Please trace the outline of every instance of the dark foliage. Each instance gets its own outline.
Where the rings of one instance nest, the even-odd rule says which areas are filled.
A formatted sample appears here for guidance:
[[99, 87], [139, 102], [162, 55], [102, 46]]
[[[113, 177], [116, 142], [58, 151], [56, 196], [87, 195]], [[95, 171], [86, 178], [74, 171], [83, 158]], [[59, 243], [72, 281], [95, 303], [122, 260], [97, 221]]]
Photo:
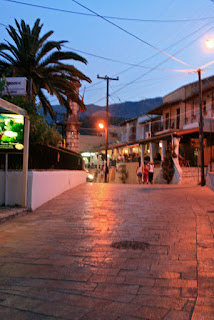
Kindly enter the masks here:
[[164, 180], [166, 180], [168, 184], [170, 183], [173, 177], [174, 173], [174, 167], [173, 158], [175, 158], [178, 156], [175, 153], [174, 149], [171, 144], [168, 147], [167, 151], [166, 149], [166, 154], [162, 163], [163, 175]]

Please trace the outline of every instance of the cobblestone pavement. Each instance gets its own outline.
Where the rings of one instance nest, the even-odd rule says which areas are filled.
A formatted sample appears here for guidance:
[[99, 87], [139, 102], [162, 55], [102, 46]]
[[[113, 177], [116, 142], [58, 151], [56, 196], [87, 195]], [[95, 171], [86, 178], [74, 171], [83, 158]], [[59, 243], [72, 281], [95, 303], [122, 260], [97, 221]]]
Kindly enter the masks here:
[[[59, 319], [86, 320], [135, 320], [139, 319], [168, 320], [205, 320], [214, 319], [214, 192], [205, 187], [155, 185], [151, 186], [107, 184], [86, 184], [66, 192], [33, 212], [0, 225], [0, 320], [10, 320]], [[144, 250], [117, 248], [110, 247], [113, 241], [142, 241], [150, 244]]]

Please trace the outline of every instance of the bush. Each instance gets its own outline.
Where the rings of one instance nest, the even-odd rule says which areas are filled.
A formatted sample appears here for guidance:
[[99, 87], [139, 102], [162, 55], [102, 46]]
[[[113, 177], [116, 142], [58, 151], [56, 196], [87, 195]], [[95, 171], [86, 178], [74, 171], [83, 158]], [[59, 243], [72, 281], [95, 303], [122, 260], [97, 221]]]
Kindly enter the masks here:
[[164, 180], [166, 180], [168, 184], [170, 183], [173, 177], [174, 173], [174, 167], [173, 158], [176, 158], [177, 156], [174, 150], [175, 148], [170, 144], [168, 147], [167, 151], [166, 149], [166, 154], [162, 163], [163, 175]]
[[164, 180], [166, 180], [168, 184], [169, 184], [173, 177], [174, 173], [174, 167], [172, 157], [170, 154], [170, 153], [167, 149], [166, 154], [162, 163], [163, 172], [163, 176]]
[[119, 168], [119, 177], [122, 183], [126, 183], [126, 181], [128, 177], [128, 172], [126, 168], [126, 165], [125, 164], [121, 164]]

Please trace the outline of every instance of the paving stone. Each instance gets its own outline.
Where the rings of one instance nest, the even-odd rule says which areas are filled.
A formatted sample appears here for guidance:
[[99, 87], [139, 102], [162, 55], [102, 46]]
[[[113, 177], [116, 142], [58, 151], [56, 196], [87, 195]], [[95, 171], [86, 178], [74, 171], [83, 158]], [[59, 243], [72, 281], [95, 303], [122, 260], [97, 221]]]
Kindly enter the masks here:
[[138, 292], [139, 296], [141, 294], [149, 294], [155, 296], [163, 296], [176, 297], [180, 297], [181, 295], [181, 290], [180, 288], [176, 288], [158, 287], [151, 287], [143, 286], [139, 288]]
[[132, 294], [132, 295], [136, 294], [139, 288], [139, 286], [137, 285], [133, 285], [119, 284], [103, 283], [99, 283], [95, 289], [94, 292], [104, 292], [109, 293], [111, 292], [121, 294]]
[[153, 307], [141, 307], [136, 313], [135, 311], [135, 316], [138, 317], [143, 317], [150, 320], [162, 320], [164, 318], [168, 311], [169, 310], [161, 308]]
[[170, 310], [168, 314], [164, 317], [164, 320], [187, 320], [191, 319], [189, 317], [189, 312], [181, 311]]
[[119, 319], [119, 315], [110, 313], [103, 311], [90, 311], [90, 312], [85, 315], [85, 316], [80, 319], [82, 320], [117, 320]]
[[0, 312], [1, 320], [56, 320], [56, 318], [55, 317], [47, 316], [30, 312], [23, 311], [15, 309], [7, 308], [9, 307], [4, 307], [0, 306]]
[[155, 282], [155, 286], [166, 287], [184, 288], [197, 288], [197, 280], [193, 280], [177, 279], [157, 279]]
[[136, 296], [132, 301], [131, 304], [144, 305], [142, 306], [156, 307], [169, 309], [182, 310], [188, 301], [187, 299], [178, 298], [172, 297], [158, 296], [154, 297], [153, 295], [138, 295], [140, 296]]

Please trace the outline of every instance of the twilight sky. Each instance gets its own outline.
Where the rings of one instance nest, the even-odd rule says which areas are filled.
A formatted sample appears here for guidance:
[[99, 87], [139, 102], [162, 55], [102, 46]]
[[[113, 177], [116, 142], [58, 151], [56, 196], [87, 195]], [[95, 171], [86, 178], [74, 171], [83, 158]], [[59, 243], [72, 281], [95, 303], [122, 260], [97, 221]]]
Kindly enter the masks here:
[[[82, 83], [81, 94], [85, 88], [85, 104], [93, 103], [105, 106], [106, 81], [97, 79], [97, 73], [101, 76], [119, 77], [119, 81], [110, 81], [110, 104], [128, 101], [137, 101], [158, 96], [163, 96], [181, 86], [198, 79], [196, 73], [170, 71], [199, 68], [214, 59], [214, 49], [206, 49], [204, 44], [205, 40], [214, 37], [214, 3], [210, 0], [132, 0], [77, 0], [78, 2], [102, 16], [129, 32], [125, 32], [101, 18], [96, 16], [76, 14], [67, 11], [74, 11], [80, 13], [89, 14], [91, 13], [71, 0], [19, 0], [23, 4], [0, 0], [0, 42], [9, 39], [4, 25], [12, 24], [14, 26], [14, 17], [19, 21], [23, 19], [32, 26], [36, 19], [40, 18], [44, 25], [42, 34], [50, 30], [55, 31], [50, 40], [67, 40], [66, 50], [71, 50], [85, 57], [89, 61], [87, 66], [80, 63], [73, 64], [92, 79], [92, 84]], [[208, 77], [214, 73], [214, 63], [202, 73], [202, 78]], [[190, 65], [190, 67], [172, 59], [159, 51], [163, 51]], [[62, 10], [60, 11], [24, 5], [23, 3], [31, 4]], [[58, 103], [55, 98], [51, 96], [50, 101], [54, 104]], [[130, 20], [116, 19], [111, 17], [127, 18]], [[129, 19], [137, 19], [145, 21], [134, 21]]]

